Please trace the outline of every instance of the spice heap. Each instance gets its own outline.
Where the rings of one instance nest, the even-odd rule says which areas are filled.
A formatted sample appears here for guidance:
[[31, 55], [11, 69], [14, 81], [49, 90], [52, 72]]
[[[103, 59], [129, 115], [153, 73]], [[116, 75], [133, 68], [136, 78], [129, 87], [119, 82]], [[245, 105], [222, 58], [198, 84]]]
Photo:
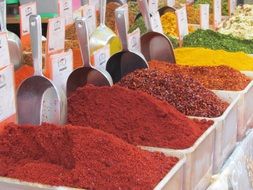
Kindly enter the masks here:
[[149, 64], [150, 68], [157, 69], [164, 72], [172, 74], [175, 73], [184, 75], [192, 78], [200, 83], [204, 86], [209, 89], [216, 90], [220, 90], [237, 91], [244, 90], [246, 87], [251, 81], [252, 80], [240, 72], [230, 67], [226, 66], [183, 66], [172, 64], [168, 64], [167, 62], [155, 61], [150, 61]]
[[177, 162], [178, 158], [167, 157], [160, 153], [150, 153], [128, 144], [112, 135], [87, 127], [79, 127], [67, 126], [61, 127], [45, 124], [42, 126], [17, 126], [13, 124], [8, 124], [0, 134], [0, 176], [15, 178], [26, 181], [59, 186], [64, 186], [89, 189], [153, 189]]
[[109, 133], [113, 134], [132, 144], [137, 145], [156, 147], [164, 147], [176, 149], [183, 149], [191, 147], [201, 135], [212, 123], [211, 121], [205, 121], [197, 122], [191, 120], [170, 105], [155, 98], [143, 92], [130, 90], [116, 85], [112, 87], [102, 87], [86, 86], [77, 90], [73, 94], [68, 100], [68, 121], [70, 124], [84, 126], [88, 125], [94, 128], [97, 128]]
[[66, 26], [65, 35], [65, 39], [68, 40], [77, 40], [77, 38], [75, 24], [74, 23], [68, 26]]
[[[210, 4], [210, 11], [212, 14], [213, 10], [213, 1], [211, 0], [195, 0], [194, 5], [197, 6], [200, 4]], [[222, 8], [222, 15], [228, 15], [228, 1], [226, 0], [221, 0]]]
[[246, 53], [251, 54], [253, 53], [253, 40], [243, 40], [235, 38], [229, 35], [225, 35], [211, 30], [203, 30], [199, 29], [194, 32], [184, 37], [183, 46], [188, 47], [204, 47], [216, 50], [217, 49], [221, 49], [232, 52], [241, 51]]
[[202, 48], [178, 48], [174, 50], [175, 55], [177, 64], [183, 65], [198, 66], [214, 66], [225, 65], [233, 68], [237, 70], [246, 71], [253, 71], [253, 57], [250, 56], [242, 52], [227, 52], [223, 50], [214, 50]]
[[238, 6], [233, 16], [221, 23], [218, 32], [223, 33], [221, 34], [231, 35], [238, 38], [243, 39], [248, 39], [252, 40], [253, 38], [253, 32], [252, 34], [253, 28], [253, 24], [252, 20], [253, 14], [253, 5], [241, 5], [243, 6]]
[[183, 75], [175, 74], [168, 74], [164, 72], [158, 70], [150, 69], [144, 69], [135, 71], [129, 74], [120, 81], [119, 85], [135, 90], [140, 90], [149, 94], [159, 99], [167, 102], [174, 106], [177, 110], [186, 115], [192, 116], [205, 117], [218, 117], [222, 115], [228, 106], [228, 104], [219, 99], [214, 93], [204, 87], [199, 83], [188, 77], [184, 77]]
[[21, 83], [26, 79], [31, 76], [32, 76], [34, 71], [33, 72], [33, 67], [27, 65], [23, 65], [23, 66], [19, 68], [19, 69], [15, 71], [15, 87], [18, 88]]

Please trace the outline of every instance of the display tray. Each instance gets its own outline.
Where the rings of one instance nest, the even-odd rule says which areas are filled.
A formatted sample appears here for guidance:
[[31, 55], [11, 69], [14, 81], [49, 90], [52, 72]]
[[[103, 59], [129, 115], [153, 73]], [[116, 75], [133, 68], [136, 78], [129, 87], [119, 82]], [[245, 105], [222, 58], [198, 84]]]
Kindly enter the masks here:
[[[213, 172], [213, 163], [214, 147], [215, 135], [215, 131], [217, 127], [216, 121], [212, 126], [207, 129], [194, 144], [193, 146], [187, 149], [179, 150], [163, 148], [153, 147], [141, 147], [146, 150], [151, 151], [156, 151], [171, 155], [175, 155], [179, 156], [184, 155], [186, 156], [185, 171], [183, 187], [182, 190], [202, 190], [207, 188], [210, 183]], [[175, 189], [173, 188], [167, 188], [170, 189]]]
[[[180, 155], [176, 156], [175, 154], [168, 154], [166, 153], [167, 156], [179, 157], [179, 161], [177, 163], [159, 183], [154, 189], [155, 190], [165, 190], [169, 189], [178, 190], [184, 190], [183, 188], [184, 172], [186, 159], [184, 155]], [[73, 188], [61, 186], [53, 186], [45, 185], [37, 183], [31, 183], [18, 180], [9, 178], [0, 177], [0, 189], [3, 190], [85, 190], [83, 189], [77, 188]]]

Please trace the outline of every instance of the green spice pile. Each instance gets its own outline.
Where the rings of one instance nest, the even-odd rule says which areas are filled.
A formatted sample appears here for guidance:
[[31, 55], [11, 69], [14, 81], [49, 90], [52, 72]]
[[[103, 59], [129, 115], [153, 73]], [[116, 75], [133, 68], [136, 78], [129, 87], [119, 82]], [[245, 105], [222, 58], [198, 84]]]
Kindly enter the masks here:
[[210, 30], [203, 30], [199, 29], [192, 33], [191, 33], [184, 38], [183, 45], [185, 47], [203, 47], [216, 50], [220, 49], [232, 52], [242, 51], [248, 54], [253, 54], [253, 40], [243, 40], [235, 38], [230, 35], [226, 35]]
[[199, 83], [192, 78], [188, 77], [178, 74], [168, 74], [164, 72], [158, 70], [152, 69], [144, 69], [142, 70], [138, 70], [124, 77], [118, 84], [127, 88], [135, 90], [140, 90], [149, 94], [159, 99], [167, 102], [174, 106], [177, 110], [186, 115], [192, 116], [203, 117], [218, 117], [222, 115], [228, 106], [228, 103], [224, 102], [217, 97], [213, 92], [207, 89]]
[[[203, 4], [210, 4], [210, 12], [213, 12], [213, 9], [212, 0], [197, 0], [193, 3], [196, 5]], [[228, 0], [221, 0], [222, 4], [222, 15], [228, 15]]]

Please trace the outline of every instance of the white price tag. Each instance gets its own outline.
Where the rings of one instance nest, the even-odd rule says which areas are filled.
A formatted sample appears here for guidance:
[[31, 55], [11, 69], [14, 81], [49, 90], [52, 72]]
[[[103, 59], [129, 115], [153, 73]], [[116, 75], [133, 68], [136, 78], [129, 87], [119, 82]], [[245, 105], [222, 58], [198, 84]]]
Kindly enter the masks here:
[[59, 14], [60, 16], [65, 18], [65, 25], [69, 25], [73, 23], [73, 13], [72, 0], [59, 0], [58, 2], [59, 10]]
[[137, 29], [132, 32], [133, 33], [128, 34], [128, 46], [129, 50], [134, 52], [138, 51], [136, 52], [141, 52], [141, 44], [140, 39], [141, 35], [140, 30], [138, 27]]
[[154, 13], [158, 11], [158, 0], [150, 0], [148, 1], [149, 5], [149, 9], [151, 13]]
[[3, 33], [0, 33], [0, 58], [1, 56], [0, 63], [0, 69], [2, 69], [2, 68], [7, 66], [11, 64], [10, 59], [9, 49], [8, 44], [7, 35], [4, 31]]
[[83, 15], [86, 19], [86, 20], [88, 27], [89, 25], [88, 30], [90, 36], [94, 30], [95, 30], [97, 26], [96, 19], [96, 13], [95, 6], [93, 5], [85, 5], [83, 8]]
[[209, 4], [200, 4], [200, 24], [201, 30], [202, 28], [204, 30], [209, 29]]
[[158, 11], [154, 13], [153, 13], [151, 18], [151, 22], [152, 28], [155, 32], [162, 33], [163, 33], [163, 29], [162, 26], [159, 12]]
[[222, 3], [221, 5], [221, 0], [213, 0], [213, 5], [214, 9], [213, 7], [214, 21], [214, 28], [217, 28], [220, 23], [221, 23], [222, 17], [221, 7]]
[[20, 16], [21, 30], [21, 35], [23, 36], [29, 34], [30, 34], [29, 19], [30, 16], [32, 15], [36, 15], [37, 13], [37, 11], [36, 2], [32, 2], [30, 3], [24, 4], [19, 7]]
[[94, 65], [97, 67], [105, 69], [106, 68], [106, 64], [108, 60], [110, 57], [110, 45], [107, 45], [103, 47], [94, 52]]
[[190, 4], [194, 3], [194, 0], [186, 0], [186, 4]]
[[94, 5], [96, 10], [99, 10], [99, 6], [100, 6], [99, 0], [89, 0], [89, 4], [92, 5]]
[[231, 16], [234, 12], [236, 8], [237, 4], [237, 0], [228, 0], [229, 8], [229, 15]]
[[0, 111], [0, 122], [1, 122], [7, 119], [16, 113], [16, 109], [14, 84], [14, 69], [13, 65], [10, 65], [4, 68], [5, 69], [0, 70]]
[[174, 7], [175, 5], [175, 0], [167, 0], [167, 6]]
[[180, 9], [176, 10], [176, 14], [177, 20], [178, 31], [179, 39], [182, 40], [183, 40], [184, 36], [188, 35], [189, 31], [188, 30], [188, 24], [187, 15], [186, 8], [185, 6]]
[[65, 19], [62, 17], [59, 17], [55, 18], [49, 19], [48, 24], [48, 31], [47, 35], [48, 43], [48, 52], [49, 54], [60, 50], [64, 50], [65, 30]]
[[66, 83], [69, 76], [73, 70], [73, 53], [71, 49], [66, 52], [65, 52], [59, 54], [55, 54], [50, 56], [51, 62], [52, 67], [51, 74], [50, 73], [52, 79], [56, 85], [57, 87], [62, 88], [65, 92], [66, 90]]

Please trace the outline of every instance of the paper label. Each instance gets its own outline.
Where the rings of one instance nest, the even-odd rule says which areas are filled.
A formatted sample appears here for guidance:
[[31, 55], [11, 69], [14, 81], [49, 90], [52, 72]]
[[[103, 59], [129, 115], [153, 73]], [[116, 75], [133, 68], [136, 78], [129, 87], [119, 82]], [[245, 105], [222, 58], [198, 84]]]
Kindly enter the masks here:
[[194, 3], [194, 0], [186, 0], [186, 4], [190, 4]]
[[59, 11], [59, 15], [64, 18], [65, 18], [65, 25], [69, 25], [73, 23], [73, 13], [72, 0], [60, 0], [58, 1]]
[[86, 18], [87, 26], [89, 26], [88, 29], [89, 36], [93, 33], [97, 26], [96, 19], [96, 10], [94, 5], [85, 5], [83, 8], [83, 17], [85, 17]]
[[51, 77], [57, 87], [62, 88], [65, 92], [66, 90], [66, 86], [67, 80], [69, 76], [73, 70], [73, 53], [71, 49], [66, 52], [61, 53], [59, 54], [55, 54], [50, 56], [52, 68], [51, 71]]
[[204, 30], [209, 29], [209, 4], [200, 4], [200, 24], [201, 30], [202, 28]]
[[184, 36], [188, 35], [189, 31], [188, 30], [188, 24], [187, 15], [186, 8], [185, 6], [180, 9], [176, 10], [176, 14], [177, 20], [178, 31], [179, 39], [182, 40], [183, 40]]
[[151, 22], [152, 28], [155, 32], [163, 33], [163, 29], [162, 26], [159, 12], [158, 11], [154, 13], [153, 13], [151, 18]]
[[5, 69], [0, 70], [0, 111], [0, 122], [2, 122], [16, 113], [16, 109], [14, 85], [14, 69], [13, 65], [10, 65], [4, 68]]
[[97, 50], [93, 53], [94, 57], [94, 65], [97, 67], [105, 69], [106, 68], [106, 64], [108, 60], [110, 57], [110, 45], [107, 45]]
[[3, 32], [1, 33], [0, 34], [0, 58], [1, 56], [0, 63], [0, 69], [7, 66], [11, 64], [10, 59], [9, 48], [8, 46], [7, 33]]
[[65, 19], [62, 17], [59, 17], [55, 18], [49, 19], [48, 24], [48, 31], [47, 35], [48, 43], [48, 52], [49, 54], [60, 50], [64, 50], [64, 48], [65, 42], [64, 44], [65, 36]]
[[99, 0], [89, 0], [89, 4], [92, 5], [94, 5], [96, 10], [99, 10], [100, 5], [99, 4]]
[[228, 0], [229, 8], [229, 15], [231, 16], [235, 11], [237, 4], [237, 0]]
[[158, 11], [158, 0], [150, 0], [148, 1], [149, 5], [149, 9], [151, 13], [154, 13]]
[[219, 24], [220, 24], [222, 19], [221, 4], [221, 0], [213, 0], [213, 8], [214, 6], [213, 10], [214, 14], [213, 12], [214, 16], [214, 28], [217, 28]]
[[134, 52], [138, 51], [136, 52], [141, 52], [141, 43], [140, 39], [141, 35], [140, 30], [138, 27], [137, 29], [133, 31], [134, 32], [128, 34], [128, 46], [129, 50]]
[[21, 35], [23, 36], [29, 34], [30, 34], [29, 19], [30, 16], [32, 15], [36, 15], [37, 13], [37, 11], [36, 2], [32, 2], [30, 3], [24, 4], [19, 7], [20, 16], [21, 30]]
[[175, 5], [175, 0], [167, 0], [167, 6], [174, 7]]

